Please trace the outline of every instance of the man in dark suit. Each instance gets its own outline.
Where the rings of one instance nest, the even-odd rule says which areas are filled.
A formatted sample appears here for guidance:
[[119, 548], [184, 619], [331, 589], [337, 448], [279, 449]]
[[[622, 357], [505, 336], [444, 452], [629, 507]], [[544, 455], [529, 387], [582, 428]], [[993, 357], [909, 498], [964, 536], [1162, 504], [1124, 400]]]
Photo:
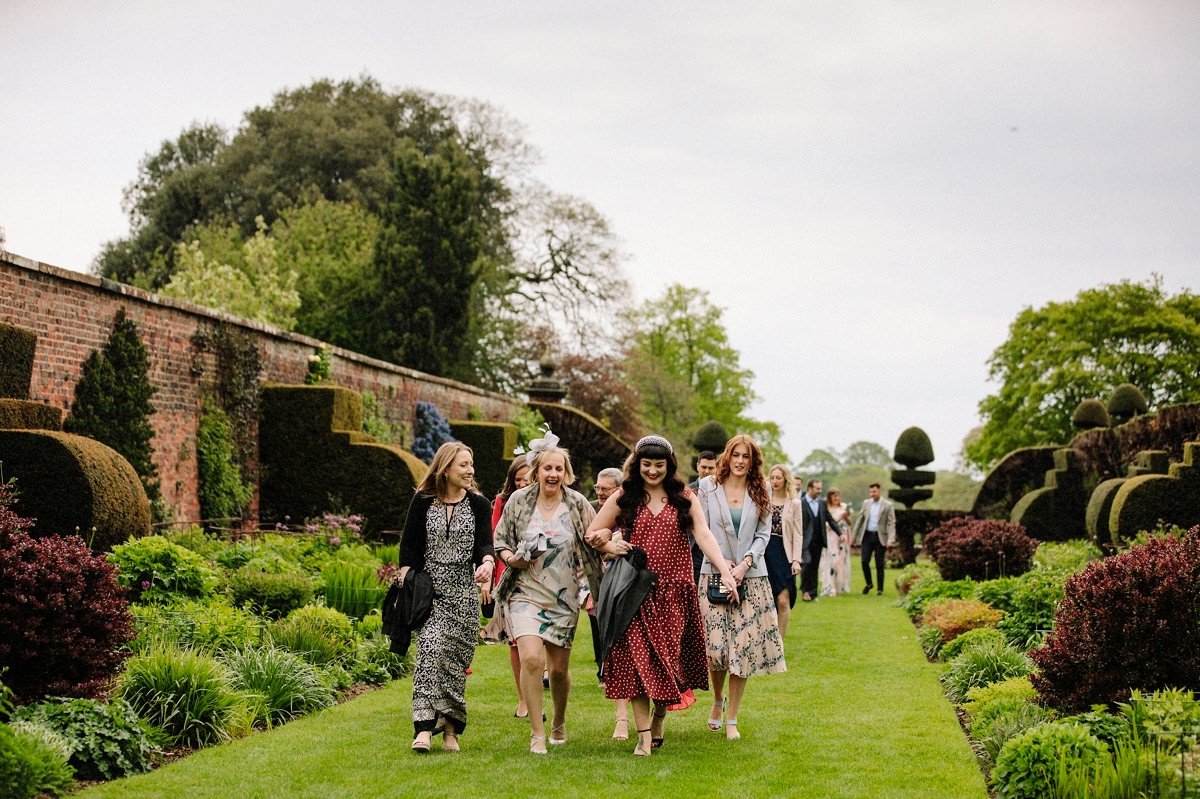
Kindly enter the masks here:
[[825, 501], [821, 499], [822, 481], [817, 479], [810, 479], [807, 483], [805, 495], [800, 499], [803, 525], [803, 542], [804, 558], [802, 562], [800, 587], [803, 601], [814, 601], [818, 593], [818, 573], [822, 552], [827, 546], [827, 526], [837, 534], [841, 534], [840, 527], [830, 515]]

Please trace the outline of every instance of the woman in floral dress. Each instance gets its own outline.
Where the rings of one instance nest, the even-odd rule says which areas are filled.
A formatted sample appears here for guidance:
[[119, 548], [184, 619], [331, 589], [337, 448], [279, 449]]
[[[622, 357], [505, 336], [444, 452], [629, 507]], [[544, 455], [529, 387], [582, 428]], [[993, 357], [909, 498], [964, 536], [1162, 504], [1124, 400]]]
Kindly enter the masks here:
[[427, 753], [439, 717], [444, 723], [442, 750], [459, 751], [458, 736], [465, 731], [467, 720], [465, 693], [467, 671], [475, 654], [479, 622], [479, 592], [475, 585], [490, 586], [494, 561], [488, 501], [474, 490], [473, 450], [457, 441], [440, 446], [411, 503], [407, 515], [399, 555], [399, 579], [401, 584], [412, 569], [423, 570], [430, 575], [435, 593], [430, 616], [417, 634], [412, 697], [412, 714], [415, 734], [411, 749]]
[[[534, 483], [513, 493], [506, 503], [494, 536], [497, 555], [507, 568], [496, 588], [496, 617], [485, 633], [517, 642], [521, 666], [521, 685], [531, 726], [530, 752], [546, 754], [546, 744], [566, 744], [565, 714], [570, 687], [569, 660], [580, 607], [580, 580], [586, 575], [592, 592], [598, 592], [601, 560], [582, 538], [595, 512], [585, 497], [568, 487], [575, 479], [566, 450], [556, 447], [558, 438], [550, 434], [531, 443], [530, 475]], [[548, 670], [553, 712], [550, 737], [547, 741], [543, 717], [542, 671]]]
[[[734, 588], [733, 576], [706, 524], [696, 497], [676, 474], [677, 465], [670, 442], [660, 436], [647, 436], [637, 443], [621, 489], [605, 502], [589, 529], [588, 542], [607, 554], [620, 555], [637, 546], [646, 552], [648, 568], [658, 576], [656, 584], [638, 608], [623, 637], [616, 641], [604, 664], [606, 697], [631, 700], [638, 736], [634, 755], [646, 756], [664, 741], [664, 721], [668, 706], [680, 703], [683, 693], [691, 689], [706, 690], [709, 684], [704, 649], [704, 631], [692, 572], [691, 537], [723, 576], [729, 590]], [[627, 531], [621, 540], [613, 540], [612, 527]]]
[[[770, 534], [770, 501], [765, 479], [761, 449], [749, 435], [737, 435], [730, 439], [718, 460], [717, 473], [700, 480], [698, 494], [705, 516], [724, 557], [733, 563], [732, 574], [744, 590], [741, 602], [711, 603], [701, 591], [700, 603], [706, 627], [708, 663], [713, 686], [714, 704], [707, 723], [711, 731], [725, 729], [726, 739], [740, 739], [737, 718], [748, 677], [786, 671], [782, 638], [779, 631], [776, 608], [763, 558]], [[713, 567], [708, 561], [701, 567], [701, 585]], [[726, 676], [729, 684], [728, 702], [723, 701]]]

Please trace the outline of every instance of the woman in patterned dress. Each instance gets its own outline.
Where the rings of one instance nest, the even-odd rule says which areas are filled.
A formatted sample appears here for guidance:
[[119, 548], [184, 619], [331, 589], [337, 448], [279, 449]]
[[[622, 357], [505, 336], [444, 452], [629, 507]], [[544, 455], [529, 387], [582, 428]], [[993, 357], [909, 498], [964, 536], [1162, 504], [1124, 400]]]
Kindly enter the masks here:
[[828, 530], [829, 573], [826, 578], [832, 588], [831, 595], [846, 594], [850, 593], [850, 545], [851, 539], [848, 534], [851, 528], [852, 520], [852, 510], [842, 503], [840, 489], [831, 486], [826, 493], [826, 501], [830, 515], [840, 528], [840, 535]]
[[765, 562], [772, 593], [774, 597], [781, 639], [785, 638], [790, 614], [797, 598], [796, 576], [801, 570], [803, 541], [801, 508], [797, 501], [792, 477], [788, 468], [782, 464], [773, 465], [768, 474], [771, 508], [771, 535], [765, 554]]
[[[724, 604], [710, 603], [702, 590], [699, 597], [706, 628], [708, 664], [713, 685], [714, 703], [708, 721], [709, 730], [720, 731], [723, 711], [726, 739], [740, 739], [736, 721], [748, 677], [786, 671], [782, 640], [764, 559], [770, 533], [770, 501], [762, 466], [764, 458], [756, 442], [746, 434], [732, 437], [718, 460], [717, 473], [699, 481], [699, 500], [723, 556], [733, 564], [732, 573], [743, 589], [743, 600]], [[707, 560], [702, 566], [701, 586], [713, 567]], [[729, 680], [728, 702], [724, 696], [726, 675]]]
[[[548, 436], [531, 443], [530, 474], [533, 484], [512, 494], [504, 509], [494, 535], [497, 555], [507, 568], [496, 589], [497, 615], [489, 629], [500, 633], [500, 640], [516, 640], [521, 664], [521, 684], [530, 722], [530, 752], [545, 755], [547, 741], [543, 716], [542, 673], [548, 670], [553, 712], [549, 745], [566, 744], [565, 715], [570, 686], [569, 660], [580, 607], [580, 580], [585, 574], [594, 595], [598, 595], [601, 559], [582, 539], [595, 511], [583, 495], [567, 487], [575, 479], [566, 450], [557, 447], [557, 437]], [[543, 543], [545, 550], [529, 550], [532, 539]]]
[[427, 753], [439, 717], [444, 723], [442, 750], [459, 751], [458, 737], [465, 729], [468, 715], [465, 700], [466, 676], [475, 652], [479, 626], [479, 592], [475, 584], [490, 587], [494, 562], [488, 500], [474, 491], [473, 451], [459, 442], [448, 442], [439, 448], [409, 507], [399, 554], [401, 584], [411, 569], [424, 570], [430, 575], [435, 592], [431, 614], [417, 635], [412, 697], [412, 714], [415, 734], [411, 749]]
[[[633, 754], [645, 757], [664, 742], [663, 726], [668, 706], [681, 702], [683, 691], [708, 688], [704, 648], [704, 631], [692, 572], [691, 537], [724, 577], [728, 590], [734, 589], [733, 576], [707, 526], [697, 500], [676, 473], [677, 464], [670, 443], [660, 436], [648, 436], [638, 441], [620, 490], [608, 498], [589, 528], [588, 543], [606, 553], [620, 556], [636, 545], [647, 553], [647, 567], [657, 575], [657, 582], [637, 610], [624, 636], [615, 643], [604, 664], [606, 696], [611, 699], [627, 699], [631, 701], [639, 740]], [[620, 540], [611, 540], [614, 525], [627, 532]]]

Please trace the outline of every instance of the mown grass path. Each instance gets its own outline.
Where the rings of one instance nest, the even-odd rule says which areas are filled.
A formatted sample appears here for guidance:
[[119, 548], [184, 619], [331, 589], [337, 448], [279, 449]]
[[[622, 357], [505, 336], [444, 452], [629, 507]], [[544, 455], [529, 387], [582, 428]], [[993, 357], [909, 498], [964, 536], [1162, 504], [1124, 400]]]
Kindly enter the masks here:
[[936, 678], [941, 668], [926, 661], [904, 611], [892, 606], [896, 594], [890, 586], [884, 597], [854, 595], [796, 604], [786, 642], [788, 673], [750, 679], [739, 722], [743, 740], [730, 743], [704, 726], [711, 694], [699, 694], [696, 705], [667, 718], [665, 746], [648, 759], [631, 756], [633, 742], [611, 741], [613, 710], [596, 685], [588, 631], [581, 626], [572, 663], [573, 686], [567, 724], [569, 742], [541, 758], [528, 754], [528, 725], [513, 717], [515, 702], [505, 647], [481, 647], [468, 682], [469, 726], [458, 755], [437, 751], [422, 757], [411, 752], [410, 681], [403, 680], [316, 715], [200, 752], [145, 775], [100, 785], [76, 794], [81, 799], [160, 797], [174, 799], [248, 797], [413, 797], [620, 796], [845, 799], [986, 799], [987, 793], [974, 757]]

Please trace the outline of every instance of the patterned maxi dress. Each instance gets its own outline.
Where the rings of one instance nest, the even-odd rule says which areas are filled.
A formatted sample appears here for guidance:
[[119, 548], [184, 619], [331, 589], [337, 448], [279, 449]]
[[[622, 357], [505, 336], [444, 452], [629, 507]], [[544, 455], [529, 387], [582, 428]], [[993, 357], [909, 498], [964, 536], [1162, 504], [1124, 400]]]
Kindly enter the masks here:
[[648, 568], [658, 576], [657, 583], [639, 608], [623, 638], [616, 642], [604, 665], [606, 698], [629, 699], [644, 695], [657, 703], [677, 704], [687, 689], [707, 690], [709, 686], [704, 645], [704, 631], [693, 575], [690, 538], [679, 529], [677, 509], [667, 504], [656, 516], [646, 505], [638, 510], [630, 543], [646, 551]]
[[473, 579], [472, 550], [475, 540], [475, 519], [468, 502], [464, 501], [453, 506], [451, 517], [447, 522], [445, 503], [435, 502], [427, 510], [425, 520], [427, 535], [425, 569], [431, 577], [435, 593], [431, 615], [416, 637], [416, 652], [413, 676], [412, 712], [414, 723], [432, 730], [438, 716], [452, 719], [459, 734], [465, 730], [467, 718], [465, 696], [466, 674], [475, 653], [479, 621], [479, 598]]

